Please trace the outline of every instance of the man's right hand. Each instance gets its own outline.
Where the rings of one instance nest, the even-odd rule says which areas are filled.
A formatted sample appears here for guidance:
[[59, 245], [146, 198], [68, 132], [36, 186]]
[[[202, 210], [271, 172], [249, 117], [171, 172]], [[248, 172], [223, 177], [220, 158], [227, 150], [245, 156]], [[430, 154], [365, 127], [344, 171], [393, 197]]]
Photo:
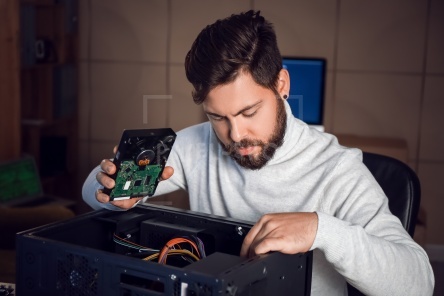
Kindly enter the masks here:
[[[111, 189], [115, 187], [115, 181], [109, 176], [116, 172], [116, 167], [112, 161], [108, 159], [103, 159], [100, 165], [102, 171], [97, 173], [96, 178], [99, 184], [106, 188]], [[129, 209], [133, 207], [135, 203], [136, 203], [144, 197], [137, 197], [124, 200], [120, 200], [110, 201], [109, 195], [102, 192], [102, 190], [98, 190], [95, 194], [97, 200], [102, 203], [107, 203], [109, 202], [118, 207], [124, 209]], [[169, 178], [173, 175], [174, 171], [173, 167], [165, 167], [161, 176], [161, 180], [165, 180]]]

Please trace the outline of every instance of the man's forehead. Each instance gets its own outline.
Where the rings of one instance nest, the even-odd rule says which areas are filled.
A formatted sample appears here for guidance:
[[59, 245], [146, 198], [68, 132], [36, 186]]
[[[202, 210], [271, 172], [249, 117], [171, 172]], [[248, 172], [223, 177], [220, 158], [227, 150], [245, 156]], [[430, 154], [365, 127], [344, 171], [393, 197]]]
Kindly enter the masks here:
[[258, 85], [249, 74], [245, 75], [241, 74], [232, 82], [215, 87], [209, 92], [203, 103], [204, 112], [214, 112], [212, 113], [223, 112], [236, 113], [244, 109], [255, 105], [269, 95], [270, 90]]

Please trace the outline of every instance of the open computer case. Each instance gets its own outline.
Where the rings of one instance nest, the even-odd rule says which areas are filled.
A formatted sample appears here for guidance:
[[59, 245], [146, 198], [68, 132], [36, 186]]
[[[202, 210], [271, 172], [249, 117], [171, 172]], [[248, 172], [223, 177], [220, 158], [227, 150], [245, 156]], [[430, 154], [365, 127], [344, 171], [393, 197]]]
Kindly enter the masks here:
[[[252, 223], [157, 205], [141, 204], [128, 211], [111, 211], [105, 210], [93, 211], [68, 220], [58, 222], [22, 232], [17, 234], [17, 268], [16, 289], [17, 295], [42, 295], [75, 296], [123, 295], [128, 296], [169, 295], [177, 296], [192, 295], [305, 295], [310, 295], [312, 266], [312, 252], [290, 255], [274, 252], [250, 258], [239, 257], [242, 241], [252, 226]], [[172, 239], [182, 238], [193, 239], [199, 247], [200, 257], [196, 259], [198, 253], [185, 243], [173, 247], [167, 243]], [[156, 256], [151, 249], [163, 250], [167, 246], [171, 252], [164, 256], [161, 264], [161, 253]]]

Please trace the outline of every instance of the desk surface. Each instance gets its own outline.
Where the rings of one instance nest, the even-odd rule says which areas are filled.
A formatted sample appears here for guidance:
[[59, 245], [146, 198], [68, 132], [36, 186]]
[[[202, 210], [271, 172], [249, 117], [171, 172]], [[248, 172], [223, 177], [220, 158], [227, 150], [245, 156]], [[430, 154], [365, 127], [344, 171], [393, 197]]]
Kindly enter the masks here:
[[340, 144], [344, 146], [358, 148], [363, 151], [375, 153], [390, 156], [395, 158], [406, 163], [408, 160], [408, 145], [406, 140], [399, 138], [372, 137], [368, 136], [364, 136], [345, 134], [336, 134], [335, 136], [337, 137]]

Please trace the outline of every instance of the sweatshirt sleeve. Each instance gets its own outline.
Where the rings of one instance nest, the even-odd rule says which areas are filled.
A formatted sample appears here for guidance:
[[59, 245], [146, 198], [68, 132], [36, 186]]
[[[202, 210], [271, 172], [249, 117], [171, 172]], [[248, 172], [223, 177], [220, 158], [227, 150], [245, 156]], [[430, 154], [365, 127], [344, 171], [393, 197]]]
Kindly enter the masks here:
[[388, 200], [381, 188], [358, 156], [348, 156], [338, 164], [332, 177], [325, 189], [325, 198], [322, 202], [322, 211], [318, 211], [318, 231], [312, 249], [318, 249], [322, 251], [327, 259], [341, 275], [345, 277], [348, 282], [366, 295], [432, 295], [434, 286], [434, 275], [426, 253], [408, 234], [397, 217], [393, 216], [388, 207]]
[[103, 186], [100, 185], [96, 179], [96, 175], [101, 170], [100, 166], [96, 166], [90, 173], [86, 179], [83, 185], [82, 190], [82, 195], [83, 199], [89, 206], [95, 210], [105, 208], [111, 210], [124, 210], [118, 207], [117, 207], [110, 203], [101, 203], [95, 198], [95, 194], [98, 189], [103, 189]]

